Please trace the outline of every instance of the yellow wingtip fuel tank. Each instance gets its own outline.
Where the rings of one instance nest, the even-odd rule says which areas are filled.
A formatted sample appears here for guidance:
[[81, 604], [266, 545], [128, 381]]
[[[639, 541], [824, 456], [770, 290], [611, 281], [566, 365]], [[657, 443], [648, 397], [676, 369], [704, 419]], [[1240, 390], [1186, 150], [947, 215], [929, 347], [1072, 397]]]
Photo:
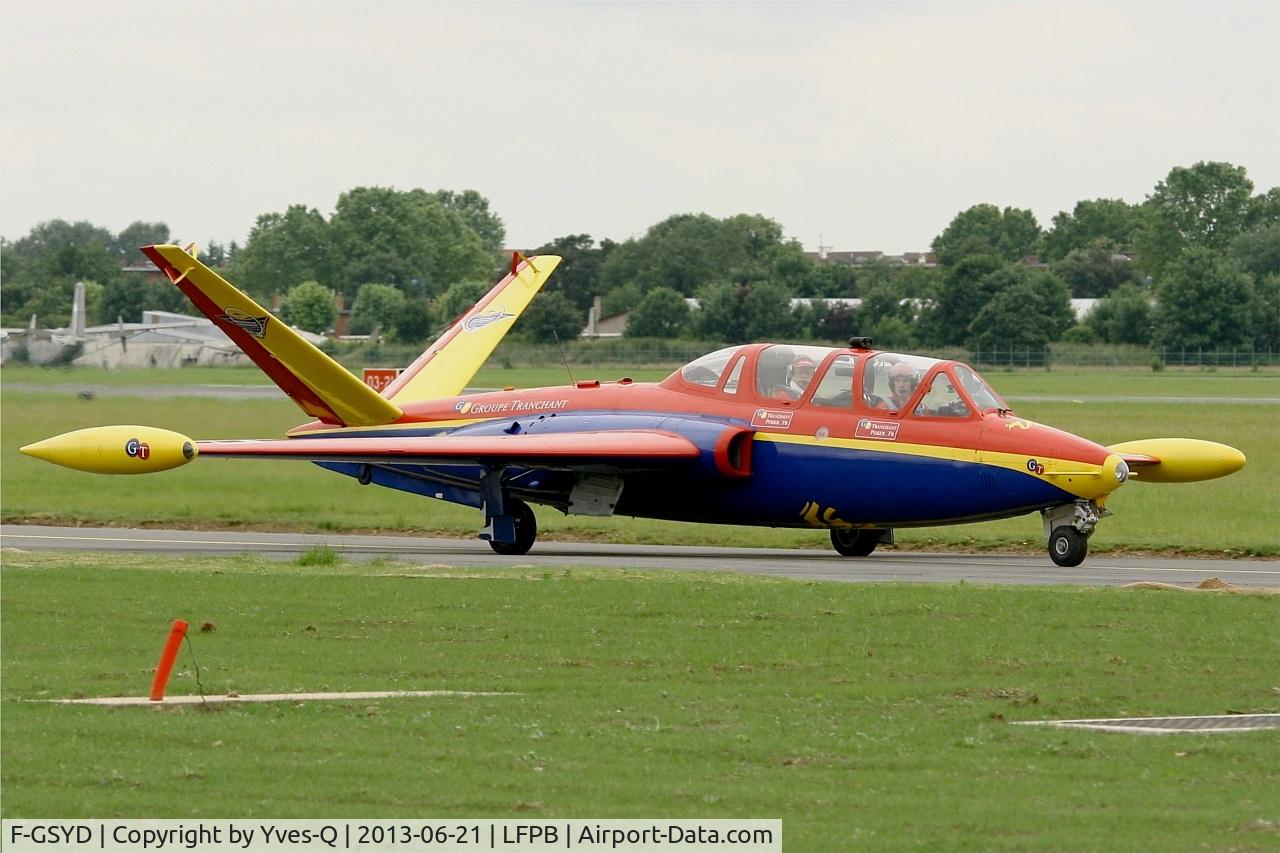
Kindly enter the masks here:
[[77, 470], [105, 474], [142, 474], [172, 469], [188, 463], [198, 455], [197, 442], [178, 433], [160, 428], [132, 425], [118, 425], [83, 429], [67, 433], [25, 446], [20, 449], [25, 455]]
[[1184, 438], [1156, 438], [1131, 441], [1109, 446], [1109, 450], [1120, 455], [1137, 454], [1148, 457], [1150, 461], [1131, 462], [1137, 482], [1173, 483], [1202, 481], [1230, 475], [1246, 465], [1246, 456], [1236, 448], [1212, 441]]

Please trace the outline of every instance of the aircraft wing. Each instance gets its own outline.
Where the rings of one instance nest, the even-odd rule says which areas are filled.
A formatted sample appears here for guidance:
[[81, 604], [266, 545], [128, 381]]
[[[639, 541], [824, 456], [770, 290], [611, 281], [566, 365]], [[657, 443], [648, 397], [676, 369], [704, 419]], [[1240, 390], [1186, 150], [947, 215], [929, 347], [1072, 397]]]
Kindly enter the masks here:
[[308, 461], [339, 461], [378, 464], [454, 464], [501, 463], [532, 467], [570, 469], [597, 466], [628, 468], [662, 466], [696, 459], [701, 452], [690, 440], [674, 433], [654, 430], [601, 431], [597, 432], [494, 436], [350, 437], [268, 440], [197, 441], [198, 456], [216, 458], [288, 459]]
[[511, 273], [505, 277], [434, 342], [382, 392], [388, 400], [399, 405], [407, 403], [450, 397], [460, 394], [544, 284], [561, 260], [560, 256], [544, 255], [526, 259], [516, 256]]
[[391, 423], [402, 415], [401, 409], [368, 386], [189, 253], [176, 245], [162, 244], [142, 247], [141, 251], [190, 299], [192, 303], [225, 333], [307, 414], [327, 423], [343, 425], [367, 426]]

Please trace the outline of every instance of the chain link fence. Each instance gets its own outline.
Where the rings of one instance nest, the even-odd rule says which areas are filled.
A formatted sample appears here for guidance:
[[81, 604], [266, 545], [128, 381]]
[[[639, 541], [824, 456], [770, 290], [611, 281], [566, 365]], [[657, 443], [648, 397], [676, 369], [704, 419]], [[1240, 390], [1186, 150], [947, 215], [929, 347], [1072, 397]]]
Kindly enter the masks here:
[[[907, 348], [913, 353], [963, 361], [979, 367], [1018, 369], [1092, 368], [1101, 369], [1228, 368], [1244, 369], [1280, 367], [1280, 350], [1215, 350], [1159, 348], [1131, 346], [1059, 344], [1043, 349], [1022, 348], [971, 350], [956, 347], [934, 348]], [[502, 343], [487, 362], [492, 366], [514, 368], [560, 366], [566, 359], [573, 367], [613, 366], [673, 369], [727, 344], [713, 341], [616, 338], [566, 341], [562, 349], [554, 344], [535, 344], [509, 340]], [[409, 365], [420, 353], [419, 347], [408, 345], [365, 345], [343, 348], [337, 358], [347, 365]]]

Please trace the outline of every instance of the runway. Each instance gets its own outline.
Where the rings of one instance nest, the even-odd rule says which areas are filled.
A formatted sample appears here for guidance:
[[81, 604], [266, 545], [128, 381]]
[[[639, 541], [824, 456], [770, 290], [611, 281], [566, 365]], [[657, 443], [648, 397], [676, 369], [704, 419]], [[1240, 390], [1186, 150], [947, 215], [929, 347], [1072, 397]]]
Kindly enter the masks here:
[[1143, 581], [1192, 586], [1212, 576], [1244, 588], [1280, 588], [1280, 561], [1263, 561], [1092, 556], [1074, 570], [1055, 567], [1046, 554], [1026, 555], [936, 553], [883, 551], [862, 559], [840, 557], [832, 551], [604, 544], [544, 541], [536, 544], [531, 552], [519, 557], [500, 557], [481, 541], [384, 536], [103, 528], [67, 528], [9, 525], [0, 527], [0, 544], [3, 548], [182, 555], [251, 553], [275, 559], [291, 559], [315, 546], [326, 545], [355, 562], [384, 558], [425, 565], [492, 569], [516, 567], [547, 568], [571, 566], [694, 571], [725, 571], [792, 579], [849, 582], [965, 582], [977, 584], [1114, 586]]

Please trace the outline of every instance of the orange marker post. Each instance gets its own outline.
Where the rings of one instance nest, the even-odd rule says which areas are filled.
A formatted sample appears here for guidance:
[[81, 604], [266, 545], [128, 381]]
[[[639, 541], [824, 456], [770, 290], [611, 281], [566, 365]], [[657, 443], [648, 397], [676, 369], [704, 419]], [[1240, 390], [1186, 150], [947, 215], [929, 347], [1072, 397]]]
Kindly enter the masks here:
[[182, 641], [186, 634], [188, 627], [188, 622], [181, 620], [174, 620], [159, 662], [157, 666], [149, 698], [154, 702], [162, 701], [171, 671]]

